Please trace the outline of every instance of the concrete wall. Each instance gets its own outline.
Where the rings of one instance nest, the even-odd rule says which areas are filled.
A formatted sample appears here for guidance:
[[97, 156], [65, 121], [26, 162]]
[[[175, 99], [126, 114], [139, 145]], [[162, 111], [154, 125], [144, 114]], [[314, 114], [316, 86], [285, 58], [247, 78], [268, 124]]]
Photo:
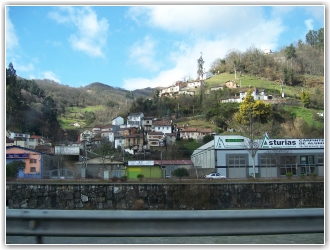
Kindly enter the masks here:
[[250, 209], [283, 208], [297, 208], [324, 207], [324, 182], [288, 182], [286, 183], [239, 183], [235, 184], [231, 183], [211, 184], [130, 184], [126, 183], [110, 184], [63, 184], [59, 185], [51, 184], [6, 184], [6, 203], [9, 208], [18, 209], [80, 209], [89, 210], [93, 209], [108, 210], [193, 210]]

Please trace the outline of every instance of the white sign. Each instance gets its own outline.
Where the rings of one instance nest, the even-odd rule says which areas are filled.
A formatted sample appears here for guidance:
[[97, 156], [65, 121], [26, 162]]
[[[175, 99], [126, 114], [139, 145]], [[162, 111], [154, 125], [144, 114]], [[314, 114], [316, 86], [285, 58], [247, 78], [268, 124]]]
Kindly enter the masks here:
[[55, 154], [62, 155], [79, 155], [80, 153], [80, 148], [77, 146], [55, 146]]
[[[265, 135], [264, 139], [257, 140], [255, 141], [261, 144], [261, 148], [291, 148], [295, 149], [302, 148], [324, 148], [324, 139], [269, 139], [267, 135]], [[237, 149], [246, 148], [246, 143], [245, 143], [248, 139], [242, 136], [215, 136], [214, 143], [215, 141], [215, 149]]]
[[262, 148], [324, 148], [324, 139], [269, 139], [265, 138]]
[[154, 161], [128, 161], [128, 166], [152, 166], [154, 165]]

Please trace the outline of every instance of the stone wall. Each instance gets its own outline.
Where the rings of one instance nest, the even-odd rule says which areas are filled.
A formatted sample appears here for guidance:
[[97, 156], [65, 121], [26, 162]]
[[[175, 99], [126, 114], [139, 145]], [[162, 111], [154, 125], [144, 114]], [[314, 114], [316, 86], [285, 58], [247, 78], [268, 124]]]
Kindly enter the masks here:
[[324, 182], [289, 182], [287, 183], [253, 183], [189, 184], [130, 184], [126, 183], [118, 184], [19, 184], [6, 184], [6, 203], [9, 208], [18, 209], [80, 209], [89, 210], [93, 209], [108, 210], [193, 210], [250, 209], [283, 208], [297, 208], [324, 207]]

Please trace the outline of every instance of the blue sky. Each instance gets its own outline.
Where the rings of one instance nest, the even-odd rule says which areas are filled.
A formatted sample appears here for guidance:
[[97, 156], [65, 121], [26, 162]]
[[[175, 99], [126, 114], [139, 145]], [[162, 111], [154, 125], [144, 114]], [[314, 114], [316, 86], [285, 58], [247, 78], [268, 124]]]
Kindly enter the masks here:
[[6, 68], [10, 62], [14, 65], [17, 75], [29, 79], [50, 79], [62, 84], [74, 87], [85, 86], [94, 82], [99, 82], [112, 86], [132, 90], [148, 87], [169, 86], [178, 80], [197, 78], [197, 60], [203, 52], [204, 68], [208, 70], [215, 59], [225, 57], [232, 49], [244, 52], [253, 46], [262, 50], [267, 49], [275, 51], [296, 42], [300, 39], [305, 42], [305, 36], [309, 30], [317, 30], [324, 27], [324, 5], [310, 6], [286, 5], [282, 6], [222, 5], [178, 5], [102, 6], [31, 6], [5, 5]]

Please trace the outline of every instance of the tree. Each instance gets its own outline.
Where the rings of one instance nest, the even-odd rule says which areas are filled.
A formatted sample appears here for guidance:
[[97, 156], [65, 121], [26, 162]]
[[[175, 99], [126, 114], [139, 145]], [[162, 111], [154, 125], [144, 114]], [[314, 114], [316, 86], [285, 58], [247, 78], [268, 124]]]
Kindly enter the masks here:
[[297, 57], [296, 51], [294, 46], [291, 42], [290, 46], [288, 46], [285, 48], [285, 52], [286, 58], [287, 60], [291, 60], [291, 70], [292, 68], [292, 59]]
[[266, 104], [261, 100], [255, 101], [253, 96], [252, 95], [252, 89], [249, 89], [244, 100], [243, 101], [240, 106], [239, 111], [236, 115], [236, 120], [241, 124], [245, 125], [249, 124], [251, 119], [255, 119], [260, 122], [263, 123], [267, 122], [268, 120], [272, 115], [272, 109], [270, 104]]
[[203, 143], [205, 144], [213, 140], [214, 138], [214, 136], [212, 135], [207, 135], [203, 137]]
[[310, 102], [310, 97], [309, 93], [302, 91], [301, 95], [301, 99], [304, 105], [304, 107], [309, 108]]
[[200, 57], [197, 61], [198, 63], [198, 67], [197, 74], [199, 75], [199, 79], [202, 81], [201, 75], [202, 76], [204, 71], [203, 69], [204, 61], [202, 57], [202, 53], [201, 51], [201, 55]]
[[6, 165], [6, 177], [11, 177], [16, 178], [19, 172], [19, 171], [23, 171], [25, 168], [25, 162], [19, 161], [13, 161]]
[[189, 173], [187, 169], [185, 168], [178, 168], [172, 172], [172, 175], [178, 177], [180, 180], [180, 182], [182, 178], [185, 177], [189, 176]]
[[270, 165], [275, 165], [277, 168], [279, 172], [281, 167], [285, 162], [285, 157], [288, 156], [289, 156], [290, 150], [286, 149], [276, 148], [271, 148], [273, 149], [269, 149], [266, 154], [268, 159], [270, 160]]
[[254, 174], [253, 176], [255, 179], [255, 157], [258, 151], [262, 146], [262, 140], [259, 139], [261, 132], [264, 128], [261, 122], [267, 123], [268, 119], [272, 114], [272, 110], [270, 105], [266, 105], [261, 101], [255, 102], [254, 98], [251, 95], [253, 89], [250, 89], [240, 107], [238, 114], [236, 114], [236, 119], [240, 126], [240, 131], [247, 137], [243, 144], [244, 147], [252, 157], [253, 165], [253, 170]]
[[15, 115], [18, 110], [20, 109], [22, 98], [20, 89], [20, 85], [17, 81], [17, 78], [16, 71], [14, 68], [12, 63], [8, 63], [10, 64], [6, 70], [6, 114], [8, 119], [8, 123], [10, 123], [10, 119], [11, 115]]

